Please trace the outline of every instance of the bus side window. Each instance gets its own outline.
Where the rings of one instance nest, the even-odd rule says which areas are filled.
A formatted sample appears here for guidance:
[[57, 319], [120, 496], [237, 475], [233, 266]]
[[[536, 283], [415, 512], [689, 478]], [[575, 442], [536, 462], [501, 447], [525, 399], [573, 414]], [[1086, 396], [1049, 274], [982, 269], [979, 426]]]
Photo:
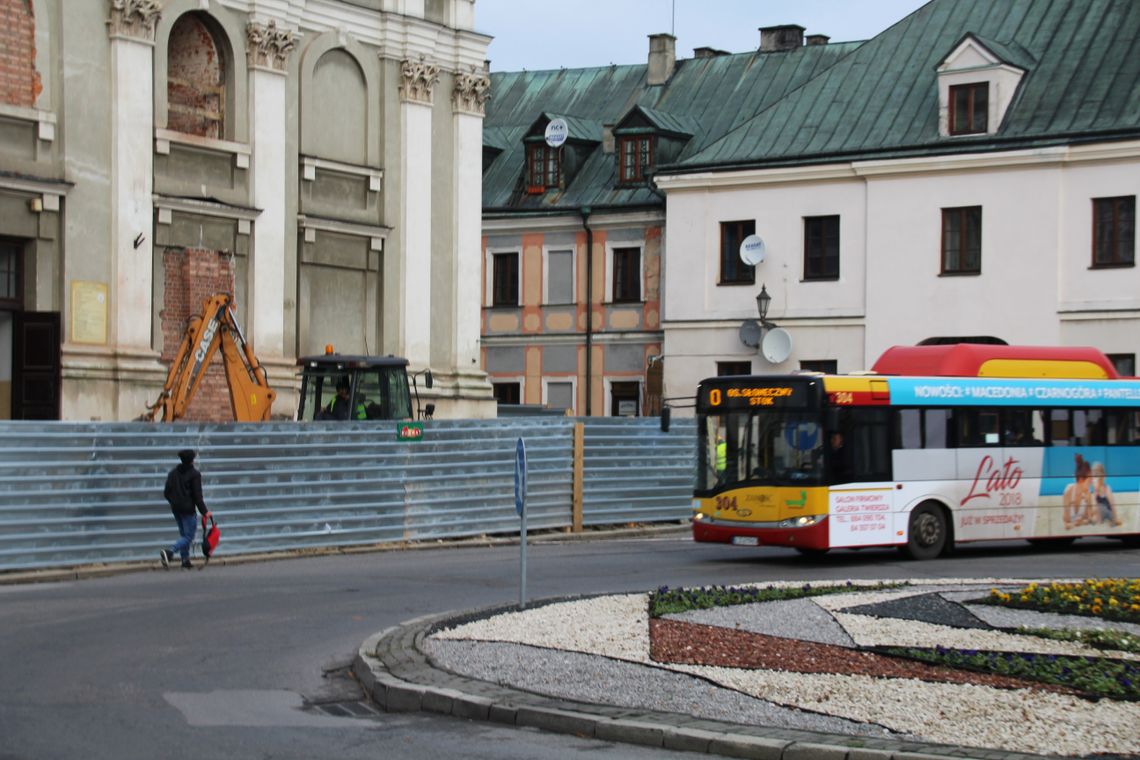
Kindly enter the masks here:
[[922, 449], [922, 431], [921, 426], [922, 409], [900, 409], [896, 416], [896, 433], [895, 438], [899, 449]]
[[1033, 445], [1040, 446], [1042, 441], [1035, 436], [1033, 420], [1033, 412], [1029, 410], [1014, 409], [1002, 411], [1003, 426], [1003, 438], [1002, 442], [1004, 446], [1029, 446]]
[[1138, 441], [1137, 428], [1137, 413], [1123, 410], [1110, 410], [1105, 413], [1106, 421], [1106, 445], [1133, 445]]
[[851, 410], [850, 422], [845, 439], [845, 446], [852, 458], [851, 477], [856, 480], [879, 481], [892, 479], [891, 456], [890, 411], [884, 408], [856, 408]]
[[1047, 411], [1048, 417], [1048, 428], [1050, 445], [1055, 446], [1071, 446], [1072, 428], [1070, 422], [1070, 414], [1068, 409], [1052, 409]]
[[973, 409], [955, 409], [954, 414], [957, 447], [980, 447], [1000, 444], [999, 427], [999, 415], [997, 411]]
[[946, 409], [925, 409], [923, 419], [923, 447], [929, 449], [943, 449], [949, 447], [947, 434], [950, 411]]
[[1105, 413], [1101, 410], [1094, 409], [1090, 410], [1073, 410], [1073, 425], [1076, 445], [1093, 446], [1104, 446], [1107, 442], [1107, 437]]

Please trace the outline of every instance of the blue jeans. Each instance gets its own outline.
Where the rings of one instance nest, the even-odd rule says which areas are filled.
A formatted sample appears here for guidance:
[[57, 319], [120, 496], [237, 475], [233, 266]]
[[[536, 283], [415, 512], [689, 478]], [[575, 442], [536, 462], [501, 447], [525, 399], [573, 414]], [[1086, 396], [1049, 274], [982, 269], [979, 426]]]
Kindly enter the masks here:
[[170, 548], [171, 553], [179, 553], [183, 561], [188, 561], [190, 556], [190, 550], [195, 537], [198, 518], [196, 512], [188, 515], [174, 514], [174, 518], [178, 526], [180, 537]]

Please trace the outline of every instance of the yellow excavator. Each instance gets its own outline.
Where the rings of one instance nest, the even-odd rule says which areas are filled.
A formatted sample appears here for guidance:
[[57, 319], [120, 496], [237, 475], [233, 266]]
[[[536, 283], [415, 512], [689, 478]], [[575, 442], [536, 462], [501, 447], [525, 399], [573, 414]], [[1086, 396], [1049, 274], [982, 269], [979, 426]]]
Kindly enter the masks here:
[[181, 343], [172, 363], [163, 389], [156, 402], [141, 416], [142, 420], [167, 422], [182, 419], [204, 376], [206, 370], [220, 346], [234, 418], [238, 422], [256, 422], [269, 420], [276, 392], [269, 387], [266, 372], [247, 343], [236, 320], [230, 294], [218, 293], [204, 299], [202, 313], [188, 318]]

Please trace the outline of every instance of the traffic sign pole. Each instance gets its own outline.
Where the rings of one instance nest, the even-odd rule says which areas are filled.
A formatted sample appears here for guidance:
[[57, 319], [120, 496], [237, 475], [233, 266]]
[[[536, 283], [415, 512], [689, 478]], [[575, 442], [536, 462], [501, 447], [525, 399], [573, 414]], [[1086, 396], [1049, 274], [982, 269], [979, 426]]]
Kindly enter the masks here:
[[521, 437], [517, 439], [516, 449], [515, 472], [514, 485], [516, 510], [521, 519], [520, 538], [520, 577], [519, 610], [526, 608], [526, 553], [527, 531], [526, 510], [525, 506], [526, 494], [527, 466], [525, 443]]

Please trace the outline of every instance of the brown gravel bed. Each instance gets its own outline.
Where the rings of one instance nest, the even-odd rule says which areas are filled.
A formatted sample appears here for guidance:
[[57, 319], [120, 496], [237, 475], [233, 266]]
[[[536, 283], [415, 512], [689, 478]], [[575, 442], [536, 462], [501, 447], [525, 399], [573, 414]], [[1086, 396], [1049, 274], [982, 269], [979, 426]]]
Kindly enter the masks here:
[[650, 657], [654, 662], [752, 669], [763, 669], [802, 673], [814, 673], [915, 679], [923, 681], [981, 685], [999, 688], [1028, 689], [1073, 694], [1080, 693], [1068, 688], [1023, 679], [967, 671], [833, 645], [787, 638], [676, 620], [660, 618], [650, 620]]

